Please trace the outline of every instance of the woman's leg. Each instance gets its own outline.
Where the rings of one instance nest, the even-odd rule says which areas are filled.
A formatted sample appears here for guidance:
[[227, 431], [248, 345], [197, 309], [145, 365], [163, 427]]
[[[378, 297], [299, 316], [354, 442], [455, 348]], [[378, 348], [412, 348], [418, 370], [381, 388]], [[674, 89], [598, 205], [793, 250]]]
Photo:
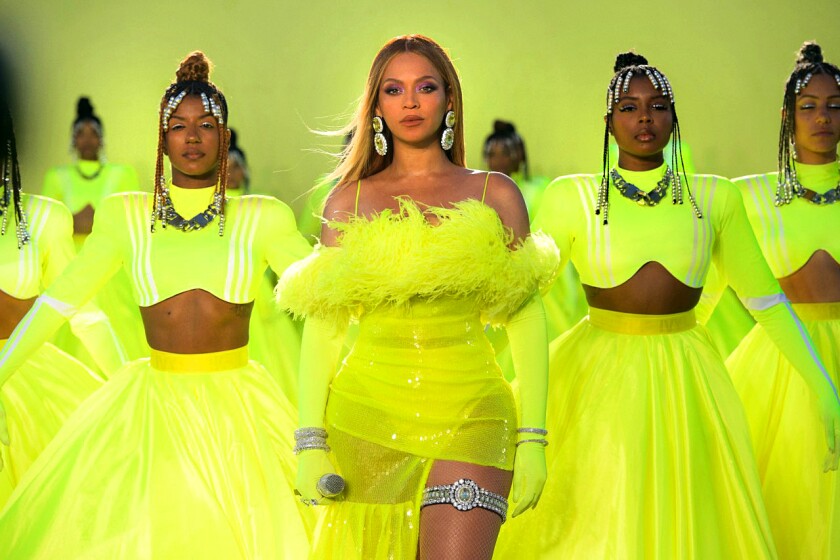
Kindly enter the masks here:
[[[501, 516], [480, 506], [467, 511], [458, 510], [449, 503], [423, 506], [420, 516], [419, 558], [423, 560], [430, 559], [440, 559], [453, 560], [464, 559], [475, 560], [492, 558], [494, 547], [502, 522]], [[470, 479], [483, 489], [507, 498], [512, 480], [512, 472], [492, 467], [481, 466], [468, 463], [451, 461], [436, 461], [430, 471], [426, 487], [450, 485], [461, 479]]]

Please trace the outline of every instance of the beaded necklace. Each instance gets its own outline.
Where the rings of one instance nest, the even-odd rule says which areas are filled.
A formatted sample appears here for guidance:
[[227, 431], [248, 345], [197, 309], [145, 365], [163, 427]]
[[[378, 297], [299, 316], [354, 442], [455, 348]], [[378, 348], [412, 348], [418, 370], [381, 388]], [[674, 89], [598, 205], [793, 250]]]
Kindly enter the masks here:
[[104, 164], [100, 163], [99, 167], [97, 169], [93, 174], [89, 175], [85, 174], [81, 169], [81, 168], [77, 163], [74, 167], [76, 171], [84, 180], [91, 181], [95, 179], [100, 175], [104, 168]]
[[[796, 197], [802, 198], [816, 205], [825, 205], [832, 204], [840, 199], [840, 182], [834, 187], [828, 190], [823, 193], [819, 193], [811, 189], [804, 187], [799, 181], [794, 168], [790, 182], [790, 196], [783, 201], [789, 204], [795, 194]], [[776, 205], [780, 205], [780, 201], [777, 200]]]

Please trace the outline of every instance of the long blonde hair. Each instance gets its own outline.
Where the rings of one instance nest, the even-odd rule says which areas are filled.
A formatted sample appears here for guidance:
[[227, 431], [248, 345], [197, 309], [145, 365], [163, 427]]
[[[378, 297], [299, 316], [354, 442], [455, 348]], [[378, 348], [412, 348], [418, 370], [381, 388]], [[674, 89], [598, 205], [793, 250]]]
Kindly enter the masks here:
[[[390, 40], [379, 50], [371, 66], [364, 92], [351, 122], [343, 132], [353, 132], [352, 139], [342, 153], [340, 163], [328, 178], [343, 184], [368, 177], [386, 168], [393, 160], [393, 146], [391, 133], [387, 128], [384, 132], [390, 148], [386, 156], [378, 156], [373, 147], [373, 138], [372, 121], [378, 101], [379, 91], [387, 65], [398, 54], [409, 52], [421, 55], [430, 61], [442, 77], [446, 91], [456, 117], [454, 145], [446, 154], [453, 163], [462, 167], [466, 166], [465, 156], [463, 114], [463, 100], [459, 78], [452, 62], [445, 50], [433, 40], [422, 35], [406, 35], [396, 37]], [[444, 126], [442, 122], [438, 132], [442, 132]]]

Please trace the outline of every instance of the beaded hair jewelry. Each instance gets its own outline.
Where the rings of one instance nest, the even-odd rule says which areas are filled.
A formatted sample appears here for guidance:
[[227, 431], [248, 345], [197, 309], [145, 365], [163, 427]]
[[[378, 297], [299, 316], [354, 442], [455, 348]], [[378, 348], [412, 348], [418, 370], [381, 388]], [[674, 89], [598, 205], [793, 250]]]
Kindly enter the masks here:
[[823, 74], [833, 77], [840, 89], [840, 68], [830, 63], [824, 61], [820, 45], [812, 42], [804, 42], [799, 51], [795, 68], [786, 81], [782, 112], [778, 151], [778, 180], [775, 201], [776, 206], [788, 205], [796, 197], [804, 198], [816, 204], [830, 204], [840, 199], [840, 185], [822, 194], [803, 187], [797, 178], [795, 166], [795, 106], [797, 98], [808, 84], [814, 75]]
[[666, 171], [666, 175], [671, 175], [673, 179], [672, 190], [672, 204], [683, 204], [682, 186], [685, 181], [688, 197], [697, 218], [703, 218], [688, 185], [680, 144], [681, 144], [680, 128], [675, 107], [674, 93], [667, 77], [655, 67], [648, 65], [648, 61], [643, 56], [633, 53], [622, 53], [617, 57], [614, 69], [615, 73], [608, 87], [606, 101], [607, 105], [602, 164], [602, 177], [599, 188], [595, 214], [603, 217], [603, 225], [608, 225], [610, 172], [609, 149], [609, 120], [622, 93], [628, 93], [631, 80], [635, 76], [646, 76], [656, 90], [661, 92], [669, 98], [673, 120], [672, 137], [674, 145], [671, 164]]
[[21, 193], [21, 178], [18, 164], [16, 143], [11, 115], [5, 106], [0, 117], [2, 123], [0, 137], [4, 138], [6, 146], [4, 157], [2, 161], [2, 196], [0, 196], [0, 235], [5, 235], [10, 212], [14, 213], [16, 221], [16, 231], [17, 243], [19, 250], [31, 240], [28, 232], [26, 215], [23, 207]]
[[[218, 216], [219, 236], [224, 235], [225, 217], [225, 198], [228, 170], [228, 137], [226, 124], [228, 109], [224, 95], [209, 79], [209, 62], [202, 52], [192, 53], [182, 62], [178, 72], [176, 81], [168, 87], [161, 101], [159, 113], [159, 131], [151, 225], [151, 232], [154, 233], [156, 224], [159, 220], [163, 229], [170, 225], [183, 231], [199, 230], [208, 225]], [[213, 115], [217, 122], [220, 137], [218, 159], [217, 183], [212, 202], [205, 211], [191, 218], [184, 218], [175, 211], [168, 191], [166, 179], [163, 170], [163, 148], [170, 118], [187, 95], [196, 95], [200, 97], [205, 111]]]

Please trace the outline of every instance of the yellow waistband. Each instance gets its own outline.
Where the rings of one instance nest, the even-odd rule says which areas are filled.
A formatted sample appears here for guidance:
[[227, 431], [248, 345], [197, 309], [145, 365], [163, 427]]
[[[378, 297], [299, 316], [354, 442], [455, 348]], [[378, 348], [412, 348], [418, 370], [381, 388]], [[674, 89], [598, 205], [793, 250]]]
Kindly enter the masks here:
[[827, 303], [795, 303], [791, 305], [799, 317], [804, 321], [818, 321], [840, 319], [840, 302], [831, 302]]
[[0, 339], [0, 350], [2, 350], [6, 343], [7, 343], [8, 339]]
[[695, 327], [697, 323], [693, 309], [685, 312], [665, 315], [647, 315], [623, 313], [590, 307], [588, 321], [594, 326], [604, 330], [626, 334], [641, 335], [649, 335], [675, 333], [689, 330]]
[[247, 365], [249, 360], [248, 350], [247, 346], [240, 348], [218, 352], [194, 354], [179, 354], [166, 352], [153, 349], [150, 350], [150, 361], [153, 368], [158, 370], [185, 373], [203, 373], [236, 369]]

